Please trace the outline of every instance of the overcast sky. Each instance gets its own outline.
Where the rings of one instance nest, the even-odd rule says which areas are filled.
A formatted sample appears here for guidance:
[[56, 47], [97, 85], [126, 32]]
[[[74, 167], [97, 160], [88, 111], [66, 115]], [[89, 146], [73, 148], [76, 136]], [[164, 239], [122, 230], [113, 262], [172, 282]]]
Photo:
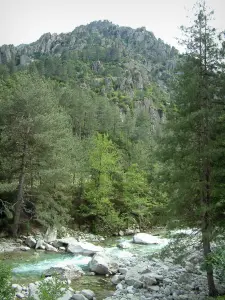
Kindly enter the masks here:
[[[175, 37], [179, 35], [179, 26], [187, 23], [186, 17], [196, 0], [0, 0], [1, 7], [0, 14], [0, 45], [5, 44], [13, 44], [18, 45], [22, 43], [30, 43], [37, 40], [43, 33], [49, 32], [53, 33], [70, 32], [77, 26], [86, 24], [96, 20], [109, 20], [116, 24], [135, 28], [145, 26], [148, 30], [153, 32], [157, 38], [161, 38], [166, 42], [172, 45], [177, 45]], [[210, 7], [215, 10], [215, 26], [221, 29], [225, 29], [225, 0], [206, 0]]]

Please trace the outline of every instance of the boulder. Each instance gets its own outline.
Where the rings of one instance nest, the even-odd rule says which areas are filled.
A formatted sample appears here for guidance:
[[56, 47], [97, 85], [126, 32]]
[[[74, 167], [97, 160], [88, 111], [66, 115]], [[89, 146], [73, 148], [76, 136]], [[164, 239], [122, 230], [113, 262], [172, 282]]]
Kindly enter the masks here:
[[44, 240], [41, 238], [39, 239], [38, 239], [36, 244], [35, 249], [40, 249], [45, 250]]
[[75, 254], [89, 255], [93, 255], [96, 253], [103, 251], [103, 248], [99, 246], [95, 246], [94, 244], [86, 242], [81, 242], [76, 239], [72, 237], [67, 237], [69, 238], [65, 238], [59, 239], [53, 242], [53, 246], [58, 248], [62, 247], [66, 247], [68, 253], [69, 252]]
[[45, 244], [45, 249], [48, 251], [54, 252], [58, 252], [58, 250], [53, 246], [46, 243]]
[[146, 274], [144, 275], [140, 278], [141, 283], [142, 282], [143, 282], [143, 286], [146, 287], [150, 286], [158, 284], [157, 283], [157, 281], [155, 277], [153, 276], [155, 275], [150, 274]]
[[133, 238], [133, 242], [137, 244], [158, 244], [162, 243], [162, 240], [159, 238], [155, 236], [145, 233], [138, 233], [136, 234], [135, 234]]
[[55, 241], [57, 238], [57, 229], [54, 227], [48, 227], [48, 228], [46, 232], [44, 237], [44, 241], [48, 243], [51, 242]]
[[121, 279], [120, 280], [120, 275], [115, 275], [111, 278], [111, 282], [115, 285], [118, 285], [116, 284], [120, 283]]
[[120, 242], [117, 246], [119, 248], [123, 249], [127, 249], [131, 247], [131, 244], [130, 243], [126, 241], [124, 241]]
[[29, 251], [30, 249], [30, 247], [25, 246], [21, 246], [19, 249], [22, 251]]
[[71, 298], [71, 300], [73, 299], [74, 300], [87, 300], [87, 299], [84, 295], [76, 293], [77, 294], [74, 294]]
[[111, 274], [115, 274], [118, 270], [118, 264], [114, 262], [108, 257], [103, 253], [98, 253], [94, 255], [92, 259], [89, 263], [89, 267], [91, 271], [95, 272], [97, 274], [102, 275]]
[[61, 278], [61, 280], [68, 280], [77, 279], [81, 277], [84, 273], [80, 267], [72, 265], [62, 266], [64, 265], [57, 265], [59, 266], [52, 267], [48, 269], [44, 272], [44, 275], [47, 277], [52, 276], [55, 274], [59, 274]]
[[86, 289], [85, 289], [81, 291], [81, 294], [87, 298], [88, 300], [92, 300], [95, 296], [95, 294], [92, 290]]
[[103, 251], [103, 248], [99, 246], [96, 246], [91, 243], [85, 242], [75, 242], [77, 243], [72, 244], [74, 243], [69, 244], [67, 248], [67, 251], [74, 254], [91, 255], [93, 255], [99, 252]]
[[20, 293], [16, 293], [16, 297], [19, 299], [21, 299], [25, 298], [25, 295], [23, 293], [19, 292]]
[[74, 293], [75, 292], [73, 292], [69, 290], [67, 290], [63, 296], [57, 299], [58, 300], [70, 300]]
[[36, 244], [36, 239], [34, 237], [30, 236], [28, 236], [25, 241], [25, 244], [31, 248], [34, 248]]
[[28, 293], [29, 297], [35, 300], [39, 300], [38, 293], [38, 285], [34, 284], [35, 283], [30, 283], [28, 286]]
[[23, 289], [21, 285], [17, 284], [12, 284], [12, 288], [16, 290], [18, 292], [22, 292], [22, 288]]

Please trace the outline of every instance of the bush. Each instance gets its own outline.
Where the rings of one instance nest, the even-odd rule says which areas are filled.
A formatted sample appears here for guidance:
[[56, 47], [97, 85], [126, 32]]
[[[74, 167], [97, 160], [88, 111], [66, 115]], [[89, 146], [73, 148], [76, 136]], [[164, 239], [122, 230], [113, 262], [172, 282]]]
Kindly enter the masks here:
[[[64, 281], [61, 280], [57, 274], [55, 274], [55, 275], [47, 280], [42, 279], [39, 285], [38, 294], [39, 300], [55, 300], [63, 296], [65, 292], [67, 285]], [[34, 298], [30, 296], [29, 295], [28, 300], [34, 300]]]
[[14, 292], [12, 288], [11, 275], [11, 268], [9, 265], [2, 261], [0, 261], [0, 299], [9, 300], [15, 299], [14, 298]]

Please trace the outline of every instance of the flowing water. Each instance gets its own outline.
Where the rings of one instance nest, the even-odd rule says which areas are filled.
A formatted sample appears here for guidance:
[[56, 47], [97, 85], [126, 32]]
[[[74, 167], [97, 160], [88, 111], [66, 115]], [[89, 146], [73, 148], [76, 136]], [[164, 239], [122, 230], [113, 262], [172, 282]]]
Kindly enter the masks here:
[[[58, 265], [68, 265], [73, 264], [81, 267], [84, 271], [88, 271], [88, 264], [91, 259], [89, 256], [75, 255], [58, 253], [51, 253], [43, 251], [27, 251], [29, 252], [2, 253], [0, 258], [5, 260], [11, 264], [13, 269], [13, 282], [23, 284], [34, 282], [40, 279], [42, 273], [50, 267]], [[119, 242], [125, 240], [131, 242], [132, 239], [120, 238], [107, 239], [104, 244], [105, 252], [116, 258], [128, 259], [136, 256], [141, 257], [146, 256], [158, 251], [163, 246], [157, 245], [139, 245], [131, 243], [131, 247], [128, 249], [120, 249], [115, 245]], [[110, 279], [103, 276], [84, 276], [77, 280], [72, 282], [71, 286], [76, 290], [87, 289], [92, 289], [96, 294], [98, 300], [103, 299], [109, 295], [114, 288], [110, 282]]]

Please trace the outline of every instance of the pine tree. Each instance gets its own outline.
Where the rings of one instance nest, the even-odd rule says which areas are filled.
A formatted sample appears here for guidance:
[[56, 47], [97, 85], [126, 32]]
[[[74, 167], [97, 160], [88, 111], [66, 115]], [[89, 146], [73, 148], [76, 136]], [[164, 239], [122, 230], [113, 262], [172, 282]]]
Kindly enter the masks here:
[[1, 180], [0, 184], [1, 192], [11, 191], [14, 199], [13, 210], [14, 217], [13, 224], [13, 235], [16, 236], [20, 225], [21, 213], [33, 209], [38, 220], [49, 220], [54, 221], [53, 215], [61, 215], [61, 208], [66, 207], [65, 203], [60, 203], [59, 195], [55, 195], [56, 191], [64, 188], [63, 182], [70, 179], [69, 168], [70, 161], [69, 142], [72, 130], [68, 117], [59, 106], [57, 97], [53, 90], [53, 85], [34, 74], [30, 74], [23, 72], [14, 75], [6, 81], [2, 81], [0, 85], [1, 122], [0, 133]]
[[[220, 202], [219, 198], [214, 195], [220, 193], [224, 193], [224, 187], [218, 185], [216, 181], [217, 175], [223, 173], [223, 171], [218, 164], [218, 153], [224, 152], [224, 147], [221, 143], [221, 137], [216, 129], [220, 121], [224, 107], [224, 99], [221, 92], [222, 86], [221, 76], [219, 75], [222, 70], [221, 66], [219, 46], [217, 45], [215, 29], [210, 27], [210, 23], [212, 12], [208, 13], [204, 1], [198, 3], [193, 26], [186, 28], [182, 28], [187, 38], [181, 42], [187, 46], [187, 53], [182, 57], [174, 86], [173, 97], [174, 102], [171, 106], [166, 127], [166, 135], [162, 140], [160, 147], [161, 159], [165, 162], [164, 169], [164, 182], [162, 186], [167, 190], [169, 200], [167, 207], [175, 222], [179, 221], [180, 226], [187, 226], [200, 228], [202, 235], [202, 241], [204, 258], [207, 260], [211, 252], [211, 244], [216, 223], [216, 213], [215, 208]], [[216, 295], [217, 291], [214, 283], [213, 270], [212, 266], [209, 262], [206, 267], [209, 291], [210, 296]]]

